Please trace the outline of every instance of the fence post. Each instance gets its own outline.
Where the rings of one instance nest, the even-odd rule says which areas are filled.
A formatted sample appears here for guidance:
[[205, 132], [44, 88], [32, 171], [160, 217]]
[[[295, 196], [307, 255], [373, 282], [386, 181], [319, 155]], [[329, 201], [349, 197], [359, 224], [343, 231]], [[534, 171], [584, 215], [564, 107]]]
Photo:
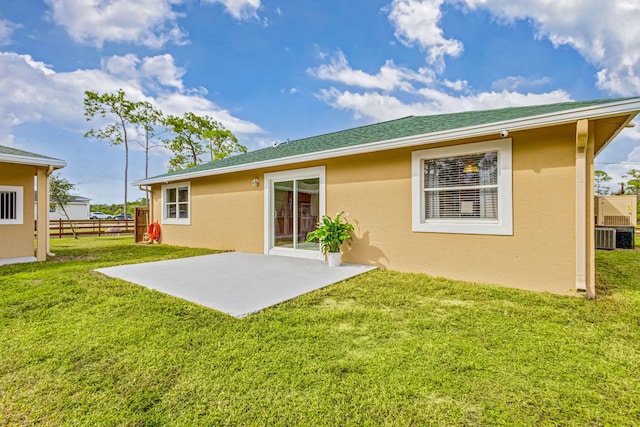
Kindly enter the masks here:
[[59, 238], [60, 240], [62, 237], [62, 230], [63, 226], [62, 222], [62, 218], [59, 218], [58, 230]]

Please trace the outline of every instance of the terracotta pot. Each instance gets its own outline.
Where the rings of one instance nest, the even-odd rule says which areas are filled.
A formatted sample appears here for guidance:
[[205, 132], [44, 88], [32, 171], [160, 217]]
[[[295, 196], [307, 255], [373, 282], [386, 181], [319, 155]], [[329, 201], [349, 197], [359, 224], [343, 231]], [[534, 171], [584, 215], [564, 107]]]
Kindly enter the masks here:
[[328, 260], [328, 265], [331, 267], [339, 267], [341, 264], [341, 253], [339, 252], [330, 252], [327, 254]]

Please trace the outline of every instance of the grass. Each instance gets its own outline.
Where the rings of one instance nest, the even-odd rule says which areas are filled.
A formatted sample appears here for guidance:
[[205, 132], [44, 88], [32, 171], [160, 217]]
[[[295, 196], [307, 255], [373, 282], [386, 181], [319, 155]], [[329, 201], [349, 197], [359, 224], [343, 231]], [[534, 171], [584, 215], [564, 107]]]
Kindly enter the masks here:
[[203, 254], [211, 251], [153, 245], [136, 246], [127, 238], [54, 239], [53, 250], [59, 255], [50, 262], [0, 267], [0, 425], [378, 425], [640, 425], [640, 250], [597, 252], [599, 298], [593, 301], [453, 281], [422, 275], [375, 271], [286, 302], [240, 320], [218, 312], [93, 272], [96, 267]]

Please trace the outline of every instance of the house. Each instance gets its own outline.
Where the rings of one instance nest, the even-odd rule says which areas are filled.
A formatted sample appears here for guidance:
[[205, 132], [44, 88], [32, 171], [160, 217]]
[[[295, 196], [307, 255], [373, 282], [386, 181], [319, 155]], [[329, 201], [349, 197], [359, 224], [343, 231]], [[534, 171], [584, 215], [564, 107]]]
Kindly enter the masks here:
[[640, 98], [624, 98], [520, 107], [427, 116], [413, 116], [280, 144], [133, 183], [152, 191], [151, 218], [161, 223], [161, 242], [174, 245], [215, 248], [277, 255], [321, 258], [317, 245], [306, 243], [304, 238], [321, 216], [347, 210], [349, 221], [355, 225], [355, 238], [343, 257], [344, 262], [373, 265], [394, 270], [563, 294], [586, 290], [589, 297], [595, 297], [593, 177], [594, 158], [640, 112]]
[[34, 209], [35, 187], [38, 192], [39, 217], [48, 218], [48, 187], [49, 175], [55, 170], [65, 167], [66, 163], [62, 160], [44, 156], [0, 145], [0, 265], [13, 263], [45, 260], [48, 251], [49, 237], [48, 221], [39, 221], [36, 226], [36, 248], [34, 252]]
[[[49, 212], [49, 220], [67, 220], [67, 213], [70, 220], [88, 220], [90, 216], [90, 198], [79, 196], [71, 196], [69, 203], [65, 206], [66, 214], [61, 207], [57, 205], [55, 210]], [[35, 204], [36, 220], [37, 218], [37, 193], [36, 191], [35, 200]]]

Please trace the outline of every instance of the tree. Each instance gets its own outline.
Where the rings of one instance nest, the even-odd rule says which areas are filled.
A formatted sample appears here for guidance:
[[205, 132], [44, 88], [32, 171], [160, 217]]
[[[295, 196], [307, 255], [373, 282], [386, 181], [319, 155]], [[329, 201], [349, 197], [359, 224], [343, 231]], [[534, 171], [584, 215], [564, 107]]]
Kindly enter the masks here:
[[100, 94], [90, 91], [85, 91], [84, 103], [86, 120], [89, 121], [93, 119], [97, 116], [103, 118], [110, 116], [115, 120], [101, 128], [95, 129], [91, 129], [85, 133], [84, 137], [93, 137], [99, 139], [108, 141], [110, 145], [119, 145], [124, 144], [125, 150], [124, 187], [124, 205], [125, 213], [127, 209], [128, 173], [129, 155], [129, 135], [128, 128], [135, 125], [136, 121], [136, 112], [137, 104], [125, 98], [125, 93], [121, 88], [115, 93], [108, 93]]
[[209, 116], [199, 116], [191, 112], [187, 112], [182, 117], [171, 115], [164, 120], [164, 124], [173, 134], [173, 139], [163, 139], [164, 144], [172, 151], [173, 156], [169, 161], [169, 170], [173, 171], [198, 165], [202, 163], [202, 156], [209, 151], [211, 161], [222, 159], [236, 152], [246, 152], [247, 148], [240, 144], [234, 134]]
[[595, 195], [599, 196], [603, 196], [607, 195], [611, 193], [611, 191], [608, 185], [605, 184], [613, 178], [605, 172], [601, 170], [595, 170], [594, 174], [595, 182]]
[[637, 213], [638, 217], [638, 221], [640, 222], [640, 169], [632, 169], [627, 172], [628, 173], [622, 177], [628, 179], [625, 184], [625, 194], [633, 194], [638, 195], [637, 201], [638, 205]]
[[628, 179], [625, 184], [625, 194], [633, 194], [640, 195], [640, 169], [632, 169], [627, 172], [628, 173], [622, 177]]
[[75, 239], [78, 238], [72, 223], [70, 222], [70, 218], [66, 210], [66, 206], [72, 201], [73, 197], [70, 192], [75, 189], [75, 185], [64, 178], [52, 174], [49, 178], [50, 192], [49, 190], [50, 198], [50, 204], [49, 209], [54, 211], [60, 206], [70, 225]]
[[[144, 134], [144, 141], [135, 140], [142, 148], [145, 153], [145, 179], [148, 178], [149, 155], [150, 149], [161, 145], [163, 144], [152, 144], [151, 140], [165, 131], [156, 132], [156, 127], [164, 121], [162, 111], [153, 106], [151, 103], [145, 101], [136, 103], [131, 116], [132, 123], [138, 126], [139, 130]], [[145, 198], [145, 206], [149, 206], [148, 194]]]

